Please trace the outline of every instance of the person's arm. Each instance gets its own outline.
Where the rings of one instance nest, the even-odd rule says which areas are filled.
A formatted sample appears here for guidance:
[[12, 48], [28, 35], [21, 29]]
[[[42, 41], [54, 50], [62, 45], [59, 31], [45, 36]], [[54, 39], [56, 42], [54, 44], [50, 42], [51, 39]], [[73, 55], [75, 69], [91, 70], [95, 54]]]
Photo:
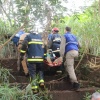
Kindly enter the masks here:
[[22, 43], [22, 46], [20, 51], [20, 55], [23, 56], [24, 56], [25, 52], [26, 53], [28, 45], [28, 37], [27, 35]]
[[61, 37], [61, 38], [60, 51], [60, 56], [63, 57], [64, 57], [65, 49], [66, 44], [66, 40], [64, 36]]
[[52, 42], [52, 35], [51, 37], [48, 41], [48, 49], [50, 49], [52, 45], [53, 40]]

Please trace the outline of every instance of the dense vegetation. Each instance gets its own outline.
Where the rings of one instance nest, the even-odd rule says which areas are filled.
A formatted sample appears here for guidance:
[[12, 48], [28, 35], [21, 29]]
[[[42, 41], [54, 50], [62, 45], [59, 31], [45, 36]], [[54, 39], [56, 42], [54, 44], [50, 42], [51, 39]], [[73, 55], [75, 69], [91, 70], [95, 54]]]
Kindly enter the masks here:
[[[35, 29], [36, 27], [35, 23], [38, 22], [40, 23], [43, 30], [46, 31], [51, 30], [51, 28], [55, 26], [60, 28], [60, 33], [63, 34], [65, 26], [69, 26], [72, 28], [72, 32], [77, 35], [78, 38], [82, 45], [82, 52], [85, 50], [86, 53], [90, 53], [90, 54], [98, 56], [100, 55], [100, 45], [99, 47], [100, 41], [100, 29], [99, 6], [98, 1], [94, 2], [94, 4], [90, 7], [86, 8], [83, 12], [79, 13], [74, 13], [74, 14], [69, 16], [63, 17], [62, 11], [66, 10], [64, 9], [66, 8], [61, 5], [59, 0], [48, 0], [48, 2], [41, 1], [41, 3], [39, 0], [35, 1], [30, 0], [30, 2], [25, 1], [21, 0], [14, 0], [13, 3], [16, 5], [10, 5], [5, 8], [4, 6], [13, 2], [11, 1], [6, 2], [1, 2], [1, 4], [0, 5], [6, 16], [8, 20], [5, 20], [5, 18], [1, 18], [0, 21], [0, 29], [1, 39], [4, 35], [5, 34], [14, 34], [16, 29], [22, 25], [24, 22], [24, 26], [26, 29], [26, 31], [34, 27]], [[16, 10], [15, 12], [11, 9], [16, 8]], [[4, 11], [8, 8], [9, 8], [8, 12]], [[40, 7], [41, 7], [41, 9], [37, 9]], [[3, 43], [6, 41], [5, 39]], [[46, 22], [44, 21], [45, 19], [46, 21]], [[30, 6], [30, 10], [29, 8]], [[44, 6], [44, 10], [43, 8]], [[4, 15], [3, 13], [2, 15]], [[11, 16], [13, 17], [10, 17]], [[31, 16], [33, 17], [30, 17]]]
[[[81, 13], [75, 13], [74, 15], [61, 18], [58, 22], [57, 25], [59, 27], [61, 31], [61, 33], [64, 33], [64, 29], [66, 26], [70, 26], [72, 28], [72, 32], [77, 35], [78, 38], [82, 45], [82, 50], [83, 48], [82, 52], [84, 49], [86, 53], [89, 53], [93, 55], [99, 56], [100, 54], [100, 18], [99, 18], [100, 16], [98, 8], [99, 8], [98, 2], [96, 2], [90, 7], [89, 7]], [[53, 27], [54, 25], [55, 27], [56, 23], [54, 20]]]
[[[75, 13], [71, 15], [65, 16], [63, 16], [63, 11], [66, 11], [67, 9], [61, 5], [61, 0], [0, 0], [0, 8], [2, 11], [0, 21], [0, 47], [10, 38], [3, 38], [9, 35], [15, 34], [17, 29], [22, 26], [25, 28], [26, 32], [31, 29], [34, 28], [36, 28], [37, 24], [36, 23], [38, 22], [43, 30], [44, 33], [47, 32], [47, 35], [53, 27], [57, 27], [60, 29], [60, 33], [63, 34], [64, 34], [64, 30], [66, 26], [70, 26], [72, 29], [72, 33], [76, 34], [78, 38], [82, 45], [82, 47], [80, 50], [81, 54], [82, 53], [88, 54], [96, 56], [100, 56], [100, 6], [98, 2], [99, 1], [94, 2], [93, 5], [85, 9], [84, 10], [83, 12], [79, 13]], [[17, 86], [10, 86], [9, 84], [8, 77], [7, 76], [11, 75], [8, 70], [1, 68], [0, 69], [0, 82], [1, 80], [0, 87], [0, 100], [44, 100], [48, 100], [49, 96], [48, 98], [47, 90], [46, 93], [47, 94], [44, 98], [44, 93], [41, 93], [40, 97], [38, 97], [38, 95], [33, 94], [31, 90], [22, 90]], [[5, 55], [8, 55], [6, 54], [12, 55], [12, 44], [8, 42], [5, 44], [7, 44], [4, 48], [0, 49], [0, 57], [6, 56], [4, 57], [10, 57]], [[84, 98], [84, 100], [88, 100], [90, 99], [90, 95], [86, 95]], [[64, 2], [68, 0], [62, 0]], [[87, 66], [83, 68], [86, 68], [87, 70]]]

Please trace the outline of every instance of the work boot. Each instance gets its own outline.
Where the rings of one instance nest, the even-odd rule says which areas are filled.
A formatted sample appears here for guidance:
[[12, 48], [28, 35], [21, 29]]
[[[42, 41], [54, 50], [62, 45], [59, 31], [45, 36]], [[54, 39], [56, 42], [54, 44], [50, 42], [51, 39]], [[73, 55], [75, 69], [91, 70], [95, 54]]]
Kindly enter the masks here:
[[39, 86], [43, 88], [44, 88], [45, 84], [44, 86], [44, 80], [42, 78], [39, 82]]
[[72, 84], [72, 90], [78, 91], [79, 87], [80, 89], [80, 84], [75, 82]]
[[29, 73], [28, 73], [24, 75], [27, 77], [29, 77]]
[[38, 93], [39, 92], [38, 87], [39, 86], [33, 86], [31, 87], [34, 94]]
[[34, 94], [35, 92], [35, 94], [39, 92], [37, 84], [37, 80], [35, 79], [36, 80], [32, 80], [30, 77], [31, 87], [32, 90]]

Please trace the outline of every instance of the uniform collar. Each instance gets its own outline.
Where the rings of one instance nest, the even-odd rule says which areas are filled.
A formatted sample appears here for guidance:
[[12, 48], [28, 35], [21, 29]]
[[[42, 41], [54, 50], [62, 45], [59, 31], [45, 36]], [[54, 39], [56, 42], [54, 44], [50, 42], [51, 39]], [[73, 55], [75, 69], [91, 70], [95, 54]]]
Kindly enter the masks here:
[[64, 34], [71, 34], [71, 32], [67, 32]]
[[35, 34], [39, 34], [36, 32], [31, 31], [30, 33]]

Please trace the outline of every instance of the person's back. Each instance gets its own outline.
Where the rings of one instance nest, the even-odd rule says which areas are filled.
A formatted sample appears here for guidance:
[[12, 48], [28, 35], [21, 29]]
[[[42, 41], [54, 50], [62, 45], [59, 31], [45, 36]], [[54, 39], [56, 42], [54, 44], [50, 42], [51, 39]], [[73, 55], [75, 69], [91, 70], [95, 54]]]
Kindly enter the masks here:
[[66, 49], [65, 53], [71, 50], [75, 50], [78, 51], [78, 42], [76, 36], [69, 32], [68, 33], [64, 35], [64, 36], [66, 40], [66, 44], [65, 51]]
[[[27, 35], [25, 39], [26, 40], [28, 40], [28, 48], [29, 48], [27, 52], [28, 56], [28, 58], [37, 57], [42, 57], [43, 59], [44, 54], [42, 46], [43, 43], [41, 42], [42, 40], [40, 35], [38, 34], [32, 33], [28, 35]], [[38, 44], [37, 45], [37, 43], [38, 43]]]
[[77, 56], [78, 58], [78, 50], [79, 44], [77, 39], [71, 32], [71, 28], [70, 27], [66, 27], [65, 29], [66, 33], [65, 32], [64, 37], [63, 35], [61, 39], [60, 52], [60, 56], [62, 57], [62, 61], [64, 56], [65, 56], [65, 60], [64, 64], [65, 68], [68, 73], [69, 77], [71, 81], [73, 90], [77, 90], [76, 91], [80, 88], [80, 84], [79, 84], [75, 73], [74, 64], [74, 60]]
[[20, 30], [12, 39], [13, 43], [17, 46], [18, 46], [18, 42], [20, 38], [21, 35], [25, 33], [23, 30]]
[[56, 33], [52, 35], [51, 38], [53, 42], [52, 45], [52, 47], [51, 47], [53, 51], [58, 50], [59, 50], [61, 41], [61, 36], [57, 33]]
[[59, 33], [58, 35], [59, 29], [57, 28], [53, 28], [52, 33], [53, 31], [53, 33], [50, 40], [49, 41], [49, 49], [52, 49], [52, 51], [56, 51], [60, 49], [61, 37]]
[[19, 38], [20, 38], [21, 35], [25, 33], [23, 30], [20, 30], [15, 36]]
[[[26, 52], [27, 54], [27, 63], [30, 77], [31, 81], [31, 86], [33, 87], [31, 87], [35, 94], [36, 93], [38, 92], [38, 83], [40, 87], [44, 87], [44, 80], [43, 69], [43, 65], [44, 51], [42, 46], [43, 44], [42, 39], [40, 35], [34, 32], [30, 32], [30, 34], [26, 36], [22, 44], [22, 47], [20, 51], [21, 53], [21, 59]], [[38, 81], [36, 75], [37, 77], [37, 74], [39, 77]]]
[[50, 40], [52, 35], [52, 34], [51, 32], [48, 36], [48, 40]]

